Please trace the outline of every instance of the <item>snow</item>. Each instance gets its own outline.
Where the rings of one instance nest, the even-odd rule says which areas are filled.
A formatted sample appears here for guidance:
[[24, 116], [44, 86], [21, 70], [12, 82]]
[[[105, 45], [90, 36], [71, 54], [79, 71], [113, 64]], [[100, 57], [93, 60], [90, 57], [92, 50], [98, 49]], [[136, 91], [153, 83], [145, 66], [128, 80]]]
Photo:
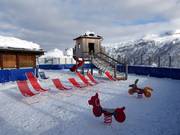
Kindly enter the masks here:
[[73, 48], [68, 48], [67, 50], [66, 48], [65, 54], [68, 56], [72, 57], [73, 55]]
[[41, 46], [35, 43], [24, 40], [19, 39], [14, 37], [10, 37], [0, 36], [0, 47], [3, 48], [15, 48], [26, 49], [33, 50], [37, 50], [42, 49], [39, 47]]
[[[73, 88], [73, 90], [65, 91], [61, 91], [55, 90], [51, 81], [50, 80], [44, 81], [40, 81], [43, 87], [48, 87], [52, 89], [47, 92], [43, 93], [32, 98], [24, 98], [17, 89], [16, 84], [12, 82], [5, 84], [0, 84], [0, 129], [1, 135], [33, 135], [86, 135], [150, 135], [179, 135], [180, 131], [179, 127], [180, 123], [180, 104], [179, 106], [180, 98], [179, 99], [180, 91], [180, 80], [162, 79], [143, 76], [130, 75], [128, 81], [120, 81], [112, 82], [104, 79], [105, 83], [101, 83], [92, 87], [80, 89]], [[101, 103], [103, 107], [109, 107], [113, 108], [125, 106], [126, 108], [125, 112], [127, 117], [126, 121], [121, 124], [117, 123], [113, 117], [113, 122], [111, 126], [104, 125], [103, 121], [103, 117], [97, 118], [92, 115], [92, 107], [88, 105], [88, 100], [94, 93], [98, 92], [100, 97]], [[151, 86], [154, 90], [151, 98], [147, 98], [139, 99], [134, 96], [129, 96], [127, 92], [129, 84], [132, 84], [136, 78], [139, 78], [139, 87]], [[74, 73], [66, 71], [50, 71], [45, 71], [46, 75], [52, 78], [59, 78], [67, 85], [71, 85], [67, 82], [67, 78], [71, 77], [75, 77]], [[36, 103], [28, 104], [31, 101], [36, 101]]]
[[60, 50], [56, 48], [47, 52], [43, 55], [39, 58], [60, 58], [64, 57], [63, 51]]
[[88, 30], [85, 32], [85, 36], [86, 35], [90, 36], [91, 34], [94, 35], [95, 35], [95, 32], [93, 32]]

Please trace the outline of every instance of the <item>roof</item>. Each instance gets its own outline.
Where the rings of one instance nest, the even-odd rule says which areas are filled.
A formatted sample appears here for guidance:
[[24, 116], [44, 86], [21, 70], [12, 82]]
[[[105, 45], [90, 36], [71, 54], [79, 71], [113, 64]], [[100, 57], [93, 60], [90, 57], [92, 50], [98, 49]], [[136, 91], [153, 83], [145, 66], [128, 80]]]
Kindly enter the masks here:
[[0, 35], [0, 47], [3, 48], [7, 49], [10, 48], [24, 49], [33, 50], [41, 50], [40, 45], [32, 42], [30, 41], [23, 40], [18, 38], [13, 37], [3, 36]]
[[21, 53], [29, 53], [39, 55], [43, 55], [44, 54], [44, 50], [43, 49], [35, 50], [20, 48], [10, 48], [12, 47], [4, 48], [0, 47], [0, 52], [8, 52]]
[[94, 32], [87, 31], [85, 34], [78, 37], [72, 40], [78, 40], [76, 39], [84, 38], [97, 39], [103, 39], [103, 37], [95, 34]]

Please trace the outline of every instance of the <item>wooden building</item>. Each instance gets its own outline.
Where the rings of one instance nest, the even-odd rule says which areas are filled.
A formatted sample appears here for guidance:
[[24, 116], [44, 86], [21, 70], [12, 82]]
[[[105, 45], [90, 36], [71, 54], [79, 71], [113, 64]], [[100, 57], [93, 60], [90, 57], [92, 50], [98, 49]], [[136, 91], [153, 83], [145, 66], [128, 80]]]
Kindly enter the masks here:
[[101, 43], [103, 39], [104, 38], [98, 35], [96, 35], [92, 32], [86, 32], [85, 34], [78, 37], [74, 39], [75, 43], [74, 52], [73, 50], [73, 55], [80, 58], [89, 58], [90, 56], [91, 55], [95, 53], [101, 52], [103, 50], [103, 46], [102, 48]]
[[15, 48], [1, 48], [0, 46], [0, 68], [3, 69], [8, 69], [6, 68], [15, 69], [22, 68], [31, 67], [35, 68], [36, 66], [36, 57], [44, 54], [44, 51], [42, 49], [38, 50], [21, 49]]

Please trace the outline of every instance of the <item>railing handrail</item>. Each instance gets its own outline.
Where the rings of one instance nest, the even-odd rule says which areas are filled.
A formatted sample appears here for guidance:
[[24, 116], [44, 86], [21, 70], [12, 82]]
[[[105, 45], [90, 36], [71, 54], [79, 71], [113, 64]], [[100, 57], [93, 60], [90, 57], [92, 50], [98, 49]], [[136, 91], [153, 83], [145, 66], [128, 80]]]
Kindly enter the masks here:
[[[119, 64], [127, 64], [125, 63], [119, 62], [119, 61], [113, 58], [106, 54], [102, 52], [99, 52], [94, 55], [97, 56], [98, 56], [98, 54], [101, 54], [107, 57], [113, 61]], [[99, 56], [99, 57], [100, 57], [101, 56]]]

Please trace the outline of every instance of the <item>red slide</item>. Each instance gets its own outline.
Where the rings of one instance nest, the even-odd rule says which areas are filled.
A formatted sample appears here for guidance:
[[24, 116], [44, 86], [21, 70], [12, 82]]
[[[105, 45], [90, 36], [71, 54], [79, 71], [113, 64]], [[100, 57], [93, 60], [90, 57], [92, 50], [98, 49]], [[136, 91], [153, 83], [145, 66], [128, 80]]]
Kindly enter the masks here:
[[79, 58], [73, 57], [77, 62], [78, 64], [75, 65], [70, 68], [70, 71], [74, 72], [80, 67], [84, 64], [84, 60], [83, 59], [81, 60], [77, 59]]

